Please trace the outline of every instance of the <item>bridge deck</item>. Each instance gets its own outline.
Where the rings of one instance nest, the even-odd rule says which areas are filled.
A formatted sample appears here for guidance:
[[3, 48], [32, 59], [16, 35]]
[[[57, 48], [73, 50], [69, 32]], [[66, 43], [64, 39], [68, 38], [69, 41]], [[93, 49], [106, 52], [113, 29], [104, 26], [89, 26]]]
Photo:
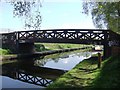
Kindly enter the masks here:
[[23, 31], [15, 32], [4, 34], [2, 34], [2, 38], [1, 38], [3, 42], [1, 43], [5, 44], [6, 43], [11, 44], [15, 43], [16, 45], [16, 42], [22, 43], [29, 42], [38, 42], [55, 43], [67, 43], [84, 44], [98, 44], [102, 45], [106, 43], [105, 42], [111, 41], [117, 43], [115, 42], [119, 43], [120, 35], [118, 35], [115, 33], [109, 30], [93, 29], [54, 29], [52, 30], [39, 30]]

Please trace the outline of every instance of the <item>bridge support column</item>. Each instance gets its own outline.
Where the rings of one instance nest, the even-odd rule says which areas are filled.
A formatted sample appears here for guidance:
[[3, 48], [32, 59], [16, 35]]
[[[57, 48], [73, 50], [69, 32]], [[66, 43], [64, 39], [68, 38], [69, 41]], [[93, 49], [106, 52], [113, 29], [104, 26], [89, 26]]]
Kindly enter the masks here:
[[18, 54], [31, 54], [35, 53], [34, 43], [28, 42], [24, 42], [26, 43], [18, 43]]
[[104, 50], [103, 54], [104, 52], [104, 57], [105, 59], [111, 56], [111, 47], [107, 46], [109, 45], [104, 45]]

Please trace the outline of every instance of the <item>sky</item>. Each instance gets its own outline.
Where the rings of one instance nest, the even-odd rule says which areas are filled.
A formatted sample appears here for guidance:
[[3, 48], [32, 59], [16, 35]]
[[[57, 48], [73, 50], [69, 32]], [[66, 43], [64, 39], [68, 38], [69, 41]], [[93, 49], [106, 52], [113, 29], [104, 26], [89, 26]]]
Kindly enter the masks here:
[[[82, 7], [82, 1], [78, 0], [49, 0], [45, 0], [43, 1], [42, 2], [42, 6], [40, 10], [42, 16], [42, 20], [41, 29], [95, 29], [95, 28], [92, 21], [91, 15], [88, 15], [88, 16], [82, 13], [83, 12]], [[8, 3], [2, 2], [0, 2], [0, 32], [7, 32], [13, 31], [24, 30], [24, 22], [23, 18], [13, 17], [13, 6]], [[11, 29], [9, 30], [5, 30], [3, 31], [3, 29]]]

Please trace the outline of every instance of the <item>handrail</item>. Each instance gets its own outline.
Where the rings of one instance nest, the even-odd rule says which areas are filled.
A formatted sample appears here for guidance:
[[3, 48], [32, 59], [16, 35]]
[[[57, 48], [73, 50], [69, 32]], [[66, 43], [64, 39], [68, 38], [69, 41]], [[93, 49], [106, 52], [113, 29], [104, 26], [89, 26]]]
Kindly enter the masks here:
[[[37, 39], [37, 42], [47, 42], [49, 39], [52, 40], [53, 43], [55, 39], [56, 41], [54, 42], [57, 42], [62, 39], [66, 39], [69, 40], [65, 42], [67, 42], [70, 43], [68, 42], [73, 43], [71, 42], [75, 43], [78, 42], [85, 43], [89, 42], [90, 43], [95, 43], [95, 42], [99, 43], [99, 42], [103, 44], [104, 42], [108, 41], [115, 40], [119, 41], [120, 37], [120, 35], [110, 30], [100, 29], [50, 29], [46, 30], [36, 30], [24, 31], [20, 31], [8, 33], [1, 33], [3, 34], [0, 34], [4, 36], [1, 38], [4, 42], [6, 40], [9, 44], [11, 39], [12, 42], [18, 40], [18, 41], [21, 40], [31, 41], [31, 40], [35, 42], [36, 42]], [[84, 41], [87, 40], [89, 41]], [[71, 41], [72, 40], [74, 41]], [[79, 41], [80, 40], [82, 41]]]

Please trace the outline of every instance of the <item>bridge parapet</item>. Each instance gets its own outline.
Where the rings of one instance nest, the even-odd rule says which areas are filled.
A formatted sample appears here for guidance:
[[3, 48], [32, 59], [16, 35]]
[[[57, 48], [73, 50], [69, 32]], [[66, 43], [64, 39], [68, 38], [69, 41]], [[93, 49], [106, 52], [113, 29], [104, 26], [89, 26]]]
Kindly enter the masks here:
[[[107, 57], [111, 55], [111, 47], [114, 46], [119, 46], [120, 48], [120, 35], [110, 30], [91, 29], [55, 29], [51, 30], [38, 30], [24, 31], [14, 32], [12, 33], [2, 34], [2, 38], [1, 36], [0, 39], [2, 39], [3, 47], [5, 46], [10, 48], [13, 47], [14, 47], [17, 52], [21, 50], [20, 49], [21, 47], [23, 51], [24, 49], [27, 54], [30, 48], [31, 52], [34, 51], [34, 47], [32, 51], [31, 49], [35, 43], [33, 42], [37, 42], [54, 43], [66, 43], [83, 44], [89, 44], [104, 45], [104, 56]], [[22, 51], [21, 51], [22, 53], [24, 52]]]
[[14, 32], [12, 33], [4, 33], [0, 34], [0, 38], [1, 40], [0, 41], [2, 41], [2, 48], [8, 49], [8, 48], [15, 53], [16, 53], [16, 42], [17, 44], [16, 33]]
[[9, 43], [9, 44], [12, 43], [12, 44], [16, 42], [16, 33], [14, 32], [12, 33], [5, 33], [1, 34], [2, 38], [1, 36], [2, 42], [2, 44]]
[[[16, 51], [20, 51], [18, 50], [17, 49], [21, 46], [19, 46], [21, 42], [23, 44], [28, 43], [33, 43], [34, 45], [34, 42], [55, 43], [65, 43], [82, 44], [89, 44], [104, 45], [104, 53], [108, 54], [106, 56], [111, 54], [107, 53], [110, 52], [110, 47], [115, 46], [120, 46], [120, 35], [115, 33], [116, 32], [113, 32], [109, 30], [92, 29], [54, 29], [52, 30], [39, 30], [23, 31], [15, 32], [6, 34], [2, 34], [2, 39], [1, 37], [3, 45], [3, 46], [5, 45], [11, 48], [11, 47], [15, 47], [16, 49]], [[32, 44], [31, 45], [32, 48]]]
[[51, 43], [49, 42], [58, 43], [73, 43], [84, 44], [82, 43], [87, 44], [91, 44], [95, 43], [99, 44], [103, 44], [105, 39], [104, 35], [109, 32], [107, 31], [109, 30], [94, 30], [90, 29], [92, 30], [82, 29], [60, 29], [56, 30], [44, 30], [30, 31], [26, 31], [18, 32], [18, 40], [21, 42], [47, 42]]
[[34, 31], [36, 30], [28, 31], [21, 31], [17, 32], [7, 33], [2, 34], [1, 40], [2, 38], [2, 42], [3, 46], [5, 44], [16, 44], [17, 42], [17, 41], [21, 43], [21, 42], [25, 43], [26, 42], [38, 42], [55, 43], [68, 43], [85, 44], [95, 44], [102, 45], [100, 44], [104, 45], [106, 42], [110, 45], [108, 46], [113, 46], [115, 45], [120, 46], [120, 35], [115, 33], [115, 32], [108, 30], [101, 30], [97, 29], [99, 30], [93, 29], [55, 29], [51, 30], [38, 30]]

